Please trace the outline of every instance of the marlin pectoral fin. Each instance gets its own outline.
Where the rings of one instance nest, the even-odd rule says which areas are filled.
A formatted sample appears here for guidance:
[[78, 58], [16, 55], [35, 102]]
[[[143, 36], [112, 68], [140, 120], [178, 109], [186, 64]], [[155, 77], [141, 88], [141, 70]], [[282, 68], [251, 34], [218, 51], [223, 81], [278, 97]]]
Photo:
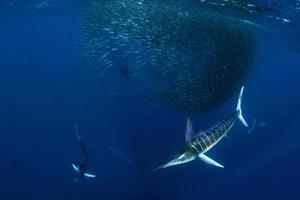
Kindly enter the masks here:
[[224, 168], [224, 166], [213, 160], [204, 154], [200, 154], [199, 157], [200, 159], [209, 164], [213, 165], [217, 167]]
[[84, 176], [90, 178], [95, 178], [97, 176], [92, 174], [86, 173], [84, 173]]
[[78, 166], [74, 164], [72, 164], [72, 166], [76, 172], [79, 172], [80, 171]]

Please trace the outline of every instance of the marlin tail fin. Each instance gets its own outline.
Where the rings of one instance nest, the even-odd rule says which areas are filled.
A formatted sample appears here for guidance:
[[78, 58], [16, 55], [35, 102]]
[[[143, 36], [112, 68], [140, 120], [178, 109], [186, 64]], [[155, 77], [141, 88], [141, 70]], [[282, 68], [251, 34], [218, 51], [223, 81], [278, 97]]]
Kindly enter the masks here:
[[242, 113], [241, 105], [242, 99], [244, 88], [244, 86], [243, 86], [240, 91], [240, 92], [237, 105], [236, 109], [238, 116], [238, 117], [243, 124], [247, 127], [248, 127], [248, 125], [243, 116]]
[[76, 164], [72, 164], [73, 169], [77, 172], [79, 172], [80, 171], [78, 165]]
[[84, 176], [88, 178], [95, 178], [96, 176], [96, 175], [88, 173], [84, 173]]
[[[73, 169], [77, 172], [80, 173], [80, 170], [78, 165], [76, 164], [72, 164]], [[95, 178], [96, 176], [96, 175], [88, 173], [87, 173], [82, 174], [86, 177], [91, 178]]]

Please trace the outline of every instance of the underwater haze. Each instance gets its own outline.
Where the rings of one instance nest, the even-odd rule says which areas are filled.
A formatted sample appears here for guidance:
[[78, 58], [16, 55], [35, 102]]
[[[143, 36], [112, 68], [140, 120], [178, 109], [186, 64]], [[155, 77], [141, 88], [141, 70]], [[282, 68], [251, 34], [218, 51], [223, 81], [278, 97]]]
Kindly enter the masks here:
[[[116, 200], [208, 199], [255, 200], [299, 200], [300, 174], [300, 134], [299, 130], [300, 108], [300, 0], [64, 0], [0, 0], [0, 179], [0, 200], [7, 200], [67, 200], [95, 199]], [[241, 110], [237, 105], [240, 89], [244, 86]], [[181, 162], [175, 166], [166, 167], [173, 159]], [[243, 126], [242, 116], [249, 126]], [[231, 125], [227, 116], [233, 116]], [[220, 140], [214, 137], [222, 134]]]

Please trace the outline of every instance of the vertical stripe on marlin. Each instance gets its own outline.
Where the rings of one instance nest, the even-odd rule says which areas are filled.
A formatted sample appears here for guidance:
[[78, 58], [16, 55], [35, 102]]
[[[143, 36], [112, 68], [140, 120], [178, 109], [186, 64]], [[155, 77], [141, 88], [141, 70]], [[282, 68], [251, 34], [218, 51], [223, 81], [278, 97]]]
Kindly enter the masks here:
[[196, 138], [196, 142], [198, 143], [198, 146], [200, 146], [201, 150], [202, 153], [205, 149], [204, 146], [203, 148], [201, 143], [200, 143], [198, 138]]

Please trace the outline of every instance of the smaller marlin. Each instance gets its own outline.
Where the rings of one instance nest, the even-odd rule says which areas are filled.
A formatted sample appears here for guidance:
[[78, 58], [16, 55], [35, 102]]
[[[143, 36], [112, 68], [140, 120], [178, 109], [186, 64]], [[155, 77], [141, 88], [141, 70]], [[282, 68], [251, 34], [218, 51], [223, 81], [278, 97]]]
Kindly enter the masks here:
[[247, 127], [248, 126], [242, 115], [241, 104], [244, 87], [242, 87], [239, 96], [236, 111], [231, 114], [226, 118], [220, 122], [209, 129], [204, 131], [200, 131], [194, 134], [193, 128], [190, 118], [187, 119], [186, 135], [185, 137], [186, 145], [177, 155], [174, 159], [166, 164], [155, 169], [155, 170], [162, 169], [172, 166], [179, 165], [193, 161], [197, 157], [198, 157], [205, 162], [224, 169], [224, 166], [215, 161], [204, 154], [208, 151], [218, 143], [229, 131], [233, 126], [237, 118]]
[[78, 183], [83, 177], [94, 178], [97, 176], [92, 174], [86, 173], [86, 171], [88, 167], [88, 155], [87, 150], [85, 146], [80, 137], [78, 129], [78, 125], [76, 122], [75, 128], [77, 140], [80, 146], [83, 156], [83, 162], [77, 162], [74, 164], [72, 164], [72, 165], [74, 169], [77, 173], [77, 175], [74, 181], [74, 185]]

